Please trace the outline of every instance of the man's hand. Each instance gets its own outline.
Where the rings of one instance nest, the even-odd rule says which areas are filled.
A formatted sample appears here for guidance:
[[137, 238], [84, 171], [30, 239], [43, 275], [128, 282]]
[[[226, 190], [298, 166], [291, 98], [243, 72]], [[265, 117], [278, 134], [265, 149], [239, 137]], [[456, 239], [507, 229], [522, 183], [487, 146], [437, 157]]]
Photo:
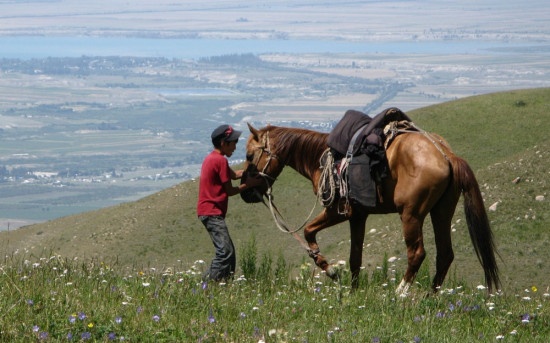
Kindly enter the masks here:
[[234, 171], [231, 173], [231, 177], [233, 180], [240, 179], [242, 178], [244, 171], [245, 170], [236, 170], [238, 171]]

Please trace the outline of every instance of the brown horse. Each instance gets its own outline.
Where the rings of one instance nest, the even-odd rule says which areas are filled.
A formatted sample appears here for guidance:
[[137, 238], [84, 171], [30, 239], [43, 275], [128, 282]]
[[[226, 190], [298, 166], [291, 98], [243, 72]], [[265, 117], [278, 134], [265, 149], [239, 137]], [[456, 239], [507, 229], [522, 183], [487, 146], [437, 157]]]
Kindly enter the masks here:
[[[451, 221], [461, 193], [464, 195], [464, 206], [470, 237], [485, 274], [485, 279], [489, 292], [500, 284], [493, 237], [477, 181], [471, 169], [465, 160], [453, 154], [448, 144], [437, 135], [437, 142], [429, 136], [416, 131], [398, 135], [387, 149], [386, 154], [391, 174], [382, 180], [380, 186], [381, 195], [375, 207], [365, 207], [352, 203], [347, 214], [342, 214], [338, 207], [342, 202], [327, 207], [305, 227], [304, 232], [309, 254], [318, 266], [334, 279], [338, 276], [321, 253], [315, 237], [320, 230], [348, 220], [350, 224], [351, 244], [349, 264], [352, 275], [352, 287], [357, 287], [361, 264], [366, 220], [369, 214], [399, 213], [402, 222], [404, 239], [407, 247], [408, 267], [396, 292], [400, 294], [406, 294], [416, 275], [425, 257], [422, 227], [425, 219], [429, 213], [434, 228], [436, 248], [436, 272], [432, 286], [435, 293], [442, 284], [454, 257], [451, 241]], [[319, 159], [327, 147], [327, 134], [304, 129], [269, 126], [257, 130], [249, 124], [250, 135], [247, 142], [247, 161], [244, 168], [251, 174], [260, 172], [266, 179], [266, 185], [257, 189], [264, 195], [287, 164], [312, 182], [316, 194], [321, 174]]]

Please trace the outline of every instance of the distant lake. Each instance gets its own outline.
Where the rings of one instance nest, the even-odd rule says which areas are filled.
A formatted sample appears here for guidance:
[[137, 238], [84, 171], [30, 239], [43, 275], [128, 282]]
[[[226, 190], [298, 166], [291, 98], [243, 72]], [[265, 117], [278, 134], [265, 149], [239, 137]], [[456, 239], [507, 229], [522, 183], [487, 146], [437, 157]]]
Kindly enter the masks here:
[[471, 54], [494, 53], [510, 53], [522, 47], [537, 47], [541, 44], [527, 43], [516, 43], [477, 41], [428, 41], [416, 42], [412, 41], [400, 42], [356, 42], [313, 40], [262, 40], [244, 39], [240, 40], [232, 39], [225, 40], [205, 39], [159, 39], [137, 38], [102, 38], [80, 37], [0, 37], [0, 58], [16, 58], [25, 59], [55, 57], [108, 56], [161, 57], [172, 58], [197, 59], [202, 57], [248, 53], [256, 54], [267, 53], [343, 53], [424, 54]]

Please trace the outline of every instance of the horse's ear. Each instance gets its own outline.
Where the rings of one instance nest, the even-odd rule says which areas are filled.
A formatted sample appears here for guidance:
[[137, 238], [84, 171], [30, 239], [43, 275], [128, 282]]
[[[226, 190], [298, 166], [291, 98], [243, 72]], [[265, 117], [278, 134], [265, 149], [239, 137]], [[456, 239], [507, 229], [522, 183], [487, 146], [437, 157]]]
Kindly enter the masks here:
[[260, 133], [260, 131], [256, 129], [249, 123], [247, 123], [249, 129], [252, 134], [253, 134], [256, 141], [259, 141]]

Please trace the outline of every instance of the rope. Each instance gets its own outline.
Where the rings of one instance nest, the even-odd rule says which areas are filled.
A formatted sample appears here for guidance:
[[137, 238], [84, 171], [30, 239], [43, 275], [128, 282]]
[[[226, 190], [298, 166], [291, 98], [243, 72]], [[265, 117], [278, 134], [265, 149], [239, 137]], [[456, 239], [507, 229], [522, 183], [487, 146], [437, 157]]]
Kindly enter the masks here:
[[303, 229], [309, 220], [313, 213], [316, 207], [319, 197], [317, 196], [313, 207], [310, 212], [308, 216], [300, 227], [296, 229], [291, 229], [287, 223], [286, 225], [285, 219], [276, 206], [273, 201], [272, 187], [269, 182], [269, 179], [275, 182], [275, 178], [272, 177], [265, 173], [269, 164], [273, 158], [280, 159], [270, 151], [271, 147], [270, 146], [269, 135], [267, 135], [265, 148], [268, 149], [264, 152], [267, 152], [269, 156], [268, 160], [259, 175], [264, 178], [267, 185], [266, 197], [267, 197], [269, 206], [262, 200], [263, 204], [268, 207], [271, 213], [276, 225], [280, 231], [291, 234], [294, 236], [305, 249], [311, 255], [312, 252], [308, 245], [295, 233], [302, 229]]
[[[308, 216], [305, 220], [301, 226], [296, 229], [291, 229], [287, 223], [286, 225], [285, 219], [276, 206], [273, 201], [272, 187], [270, 185], [266, 191], [266, 195], [268, 199], [269, 208], [271, 212], [277, 226], [281, 231], [288, 233], [294, 233], [304, 228], [307, 223], [312, 215], [316, 207], [317, 203], [317, 199], [316, 199], [313, 207]], [[265, 206], [265, 201], [264, 204]]]
[[[266, 193], [268, 200], [269, 207], [264, 201], [262, 201], [265, 206], [269, 208], [274, 220], [277, 227], [283, 232], [291, 234], [295, 237], [305, 250], [309, 253], [311, 250], [309, 247], [296, 233], [304, 227], [313, 213], [317, 203], [317, 198], [313, 207], [309, 215], [301, 226], [297, 229], [293, 230], [289, 229], [289, 226], [286, 224], [282, 215], [276, 206], [273, 202], [272, 187], [268, 184], [268, 189]], [[266, 176], [270, 177], [262, 173], [259, 174], [265, 178], [267, 183]]]
[[[447, 155], [442, 148], [441, 145], [445, 145], [441, 139], [438, 139], [439, 143], [434, 139], [434, 137], [424, 130], [417, 126], [414, 122], [404, 121], [396, 122], [398, 121], [393, 121], [387, 125], [384, 129], [384, 133], [386, 137], [384, 144], [386, 150], [393, 139], [400, 133], [421, 133], [432, 142], [432, 143], [440, 152], [447, 161], [451, 161]], [[399, 126], [403, 127], [405, 128], [400, 128]]]
[[[323, 153], [319, 161], [320, 165], [321, 173], [317, 193], [318, 200], [322, 203], [324, 207], [330, 207], [333, 203], [335, 198], [336, 188], [336, 184], [332, 175], [332, 167], [334, 164], [334, 157], [329, 148], [327, 148]], [[329, 195], [325, 200], [324, 196], [324, 192], [327, 186], [327, 180], [328, 178]]]
[[449, 158], [443, 150], [440, 145], [444, 143], [439, 139], [439, 144], [436, 142], [432, 135], [420, 128], [416, 125], [413, 123], [411, 123], [413, 128], [417, 129], [419, 131], [427, 137], [434, 145], [440, 152], [449, 163], [450, 161], [450, 159]]

